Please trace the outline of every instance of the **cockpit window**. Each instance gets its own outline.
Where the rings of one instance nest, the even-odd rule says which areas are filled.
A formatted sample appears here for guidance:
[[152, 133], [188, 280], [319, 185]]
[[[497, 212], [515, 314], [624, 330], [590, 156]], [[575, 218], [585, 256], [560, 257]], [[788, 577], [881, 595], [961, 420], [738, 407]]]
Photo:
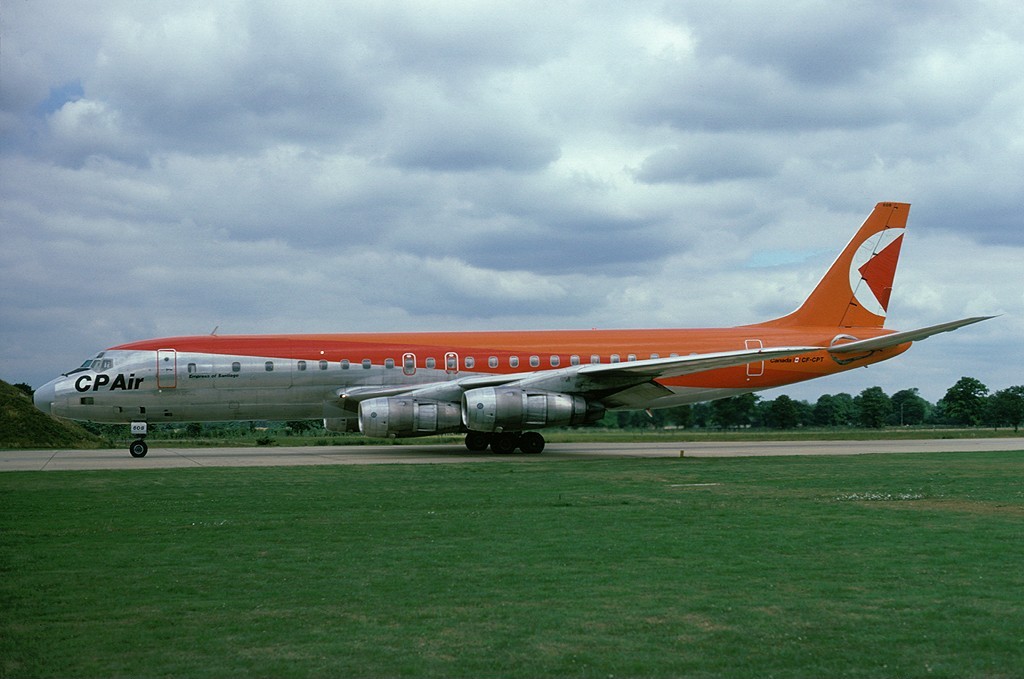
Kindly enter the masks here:
[[104, 370], [112, 368], [113, 364], [112, 359], [103, 359], [104, 352], [99, 352], [96, 356], [86, 359], [79, 367], [63, 374], [69, 375], [84, 371], [91, 369], [98, 371]]

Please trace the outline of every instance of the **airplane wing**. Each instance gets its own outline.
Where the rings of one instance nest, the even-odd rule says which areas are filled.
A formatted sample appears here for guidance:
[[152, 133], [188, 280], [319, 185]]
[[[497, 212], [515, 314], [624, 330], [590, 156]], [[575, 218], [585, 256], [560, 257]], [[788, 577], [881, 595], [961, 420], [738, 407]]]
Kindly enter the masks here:
[[471, 389], [509, 385], [525, 388], [574, 394], [599, 394], [606, 397], [628, 390], [639, 388], [656, 391], [665, 390], [655, 380], [801, 354], [823, 350], [817, 346], [789, 346], [696, 354], [614, 363], [583, 365], [524, 373], [500, 375], [476, 375], [454, 380], [427, 384], [390, 387], [360, 387], [338, 390], [337, 395], [348, 409], [354, 409], [359, 402], [373, 398], [404, 395], [422, 399], [455, 402], [460, 401], [463, 393]]
[[568, 379], [574, 379], [583, 389], [604, 388], [622, 385], [633, 385], [660, 378], [667, 378], [795, 355], [821, 350], [821, 347], [809, 346], [777, 347], [697, 354], [632, 361], [623, 363], [589, 364], [561, 370], [543, 371], [523, 378], [518, 384], [535, 388], [557, 388]]
[[827, 348], [830, 353], [841, 354], [878, 350], [892, 347], [909, 342], [921, 340], [936, 334], [952, 331], [965, 326], [993, 318], [996, 316], [982, 316], [967, 318], [913, 330], [897, 332], [870, 339], [860, 340], [854, 340], [847, 343], [834, 345]]
[[817, 346], [773, 347], [666, 357], [614, 363], [590, 364], [513, 374], [481, 374], [418, 385], [356, 387], [337, 390], [336, 395], [346, 409], [355, 410], [359, 402], [378, 397], [408, 396], [439, 401], [460, 402], [463, 393], [472, 389], [510, 385], [522, 388], [588, 396], [612, 405], [640, 400], [647, 401], [668, 391], [655, 380], [825, 350], [837, 356], [884, 349], [915, 341], [989, 319], [994, 316], [982, 316], [968, 318], [913, 330], [897, 332], [874, 338], [852, 341], [827, 347]]

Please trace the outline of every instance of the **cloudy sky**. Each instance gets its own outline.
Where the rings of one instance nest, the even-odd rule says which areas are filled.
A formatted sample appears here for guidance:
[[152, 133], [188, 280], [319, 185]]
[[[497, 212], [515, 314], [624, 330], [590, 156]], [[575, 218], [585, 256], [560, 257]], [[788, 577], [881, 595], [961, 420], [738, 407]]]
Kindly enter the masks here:
[[103, 348], [131, 339], [186, 334], [396, 330], [710, 326], [754, 323], [795, 309], [877, 201], [913, 203], [887, 326], [902, 330], [978, 314], [1003, 314], [998, 319], [925, 341], [897, 360], [785, 391], [799, 399], [881, 385], [888, 393], [914, 386], [934, 402], [962, 375], [978, 377], [993, 390], [1024, 382], [1024, 10], [1019, 2], [528, 2], [93, 2], [6, 0], [0, 14], [0, 379], [37, 386]]

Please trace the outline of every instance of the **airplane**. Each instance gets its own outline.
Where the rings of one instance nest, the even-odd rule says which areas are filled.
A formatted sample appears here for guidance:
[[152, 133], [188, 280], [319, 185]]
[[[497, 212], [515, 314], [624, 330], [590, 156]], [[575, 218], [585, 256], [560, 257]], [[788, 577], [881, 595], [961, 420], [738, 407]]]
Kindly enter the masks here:
[[599, 421], [607, 411], [657, 409], [720, 399], [787, 385], [877, 363], [903, 353], [914, 342], [991, 318], [983, 315], [901, 332], [883, 329], [910, 204], [881, 201], [875, 208], [803, 303], [791, 314], [759, 323], [728, 328], [461, 332], [410, 332], [272, 335], [209, 335], [160, 338], [124, 343], [105, 350], [34, 391], [34, 404], [45, 412], [69, 419], [131, 424], [130, 455], [145, 457], [148, 426], [156, 422], [321, 419], [328, 430], [394, 438], [463, 432], [470, 451], [541, 453], [546, 441], [538, 429], [582, 425]]

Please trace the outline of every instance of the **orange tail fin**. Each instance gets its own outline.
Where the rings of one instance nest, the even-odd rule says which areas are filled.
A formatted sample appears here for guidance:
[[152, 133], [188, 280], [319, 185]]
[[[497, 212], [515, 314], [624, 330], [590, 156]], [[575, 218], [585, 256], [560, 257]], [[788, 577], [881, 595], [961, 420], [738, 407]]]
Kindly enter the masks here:
[[797, 310], [783, 317], [761, 324], [767, 326], [882, 327], [889, 302], [895, 273], [910, 205], [906, 203], [883, 202], [878, 204], [805, 301]]

